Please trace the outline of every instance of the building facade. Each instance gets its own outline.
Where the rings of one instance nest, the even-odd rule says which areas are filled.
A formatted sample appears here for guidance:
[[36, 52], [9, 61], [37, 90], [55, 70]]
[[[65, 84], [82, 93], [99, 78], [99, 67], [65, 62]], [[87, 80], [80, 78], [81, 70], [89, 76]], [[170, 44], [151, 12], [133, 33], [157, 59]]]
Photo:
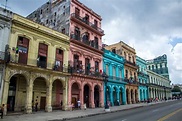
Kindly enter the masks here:
[[103, 62], [103, 72], [105, 72], [108, 76], [109, 77], [107, 81], [104, 86], [104, 94], [107, 93], [107, 100], [105, 96], [105, 101], [109, 101], [112, 106], [117, 105], [119, 104], [117, 103], [124, 105], [122, 104], [126, 104], [126, 91], [125, 87], [126, 83], [124, 80], [124, 62], [125, 62], [124, 58], [108, 50], [104, 49]]
[[149, 80], [148, 84], [149, 94], [149, 98], [152, 99], [156, 99], [156, 98], [161, 100], [164, 99], [168, 99], [172, 97], [171, 92], [171, 84], [170, 86], [171, 81], [167, 78], [165, 78], [165, 77], [158, 74], [152, 71], [148, 70], [147, 69], [147, 73], [149, 76]]
[[4, 80], [4, 84], [3, 93], [2, 103], [5, 104], [5, 112], [12, 111], [24, 111], [27, 113], [31, 113], [37, 102], [38, 104], [38, 110], [44, 110], [48, 112], [52, 111], [52, 109], [59, 108], [66, 110], [67, 106], [68, 92], [68, 78], [70, 75], [67, 68], [68, 67], [69, 47], [69, 37], [65, 35], [43, 26], [36, 23], [18, 15], [14, 14], [12, 22], [12, 28], [10, 36], [9, 45], [8, 51], [9, 53], [6, 69]]
[[130, 104], [138, 102], [138, 87], [137, 72], [138, 66], [136, 64], [136, 54], [135, 49], [131, 47], [125, 43], [121, 41], [119, 43], [113, 44], [105, 47], [105, 49], [112, 51], [112, 52], [117, 54], [123, 57], [126, 61], [124, 65], [124, 73], [125, 81], [129, 83], [126, 86], [126, 94], [127, 104]]
[[5, 69], [5, 63], [7, 58], [5, 56], [6, 48], [8, 47], [7, 43], [8, 45], [9, 36], [11, 29], [11, 22], [13, 13], [10, 11], [0, 7], [0, 39], [1, 37], [0, 42], [0, 105], [2, 101], [2, 94], [4, 81], [3, 81]]
[[68, 93], [69, 91], [68, 103], [77, 106], [77, 101], [81, 101], [81, 107], [85, 105], [91, 108], [100, 107], [104, 107], [103, 94], [103, 86], [104, 82], [100, 76], [100, 70], [102, 70], [102, 57], [103, 51], [101, 50], [102, 40], [102, 36], [104, 35], [104, 31], [101, 28], [101, 20], [102, 20], [101, 16], [97, 14], [77, 0], [54, 0], [43, 5], [31, 14], [28, 17], [28, 18], [46, 26], [55, 30], [61, 32], [70, 36], [70, 42], [69, 65], [71, 69], [72, 74], [69, 80], [69, 84]]
[[146, 60], [143, 59], [138, 56], [136, 56], [136, 64], [137, 64], [139, 68], [138, 69], [138, 77], [139, 85], [138, 89], [139, 97], [139, 101], [147, 101], [148, 99], [148, 86], [147, 88], [148, 79], [147, 70], [146, 72], [147, 67]]
[[147, 60], [147, 68], [152, 71], [169, 79], [169, 76], [167, 62], [167, 56], [165, 53], [164, 55], [154, 58], [156, 59]]

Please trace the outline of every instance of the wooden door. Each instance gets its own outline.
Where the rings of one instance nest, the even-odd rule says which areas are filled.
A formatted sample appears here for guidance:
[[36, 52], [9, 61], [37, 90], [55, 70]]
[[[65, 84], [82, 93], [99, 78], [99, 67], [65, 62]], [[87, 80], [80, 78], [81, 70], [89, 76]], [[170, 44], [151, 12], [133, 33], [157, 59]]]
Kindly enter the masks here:
[[46, 103], [46, 97], [41, 97], [40, 104], [40, 109], [45, 109]]

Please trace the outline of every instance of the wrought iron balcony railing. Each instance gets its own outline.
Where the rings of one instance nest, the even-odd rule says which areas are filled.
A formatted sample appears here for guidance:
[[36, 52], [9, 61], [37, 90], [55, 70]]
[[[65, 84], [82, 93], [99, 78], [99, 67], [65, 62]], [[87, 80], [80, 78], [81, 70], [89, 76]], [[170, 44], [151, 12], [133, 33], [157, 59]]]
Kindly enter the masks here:
[[84, 23], [88, 25], [98, 31], [102, 33], [103, 34], [104, 34], [104, 30], [102, 30], [102, 29], [98, 27], [94, 24], [88, 21], [84, 18], [83, 18], [80, 16], [74, 13], [73, 14], [72, 12], [71, 17], [77, 18], [75, 19], [79, 20]]
[[140, 83], [135, 80], [133, 80], [125, 78], [124, 81], [128, 83], [129, 84], [135, 84], [140, 85], [138, 84]]
[[131, 62], [127, 60], [126, 59], [126, 63], [131, 64], [129, 65], [137, 66], [135, 62]]
[[96, 40], [91, 40], [83, 39], [82, 40], [80, 36], [75, 34], [71, 34], [71, 38], [72, 40], [76, 40], [86, 45], [101, 51], [102, 49], [102, 47], [97, 44], [91, 41], [95, 41]]

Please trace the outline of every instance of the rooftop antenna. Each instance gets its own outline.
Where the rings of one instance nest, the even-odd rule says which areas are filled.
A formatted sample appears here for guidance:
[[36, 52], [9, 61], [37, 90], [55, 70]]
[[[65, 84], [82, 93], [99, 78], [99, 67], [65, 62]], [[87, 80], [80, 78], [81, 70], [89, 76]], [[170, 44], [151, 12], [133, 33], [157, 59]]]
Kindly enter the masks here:
[[1, 5], [5, 7], [5, 11], [8, 7], [9, 9], [11, 8], [7, 6], [8, 0], [5, 1], [5, 5], [3, 4]]

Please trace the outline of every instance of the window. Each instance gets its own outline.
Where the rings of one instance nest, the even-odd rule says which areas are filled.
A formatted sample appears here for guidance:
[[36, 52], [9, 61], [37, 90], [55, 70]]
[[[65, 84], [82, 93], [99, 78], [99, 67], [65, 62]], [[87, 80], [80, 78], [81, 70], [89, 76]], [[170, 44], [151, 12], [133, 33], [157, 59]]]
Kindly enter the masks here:
[[109, 67], [110, 66], [106, 65], [106, 74], [109, 75]]
[[55, 11], [54, 15], [55, 17], [57, 13]]
[[94, 38], [95, 42], [95, 48], [98, 49], [98, 38], [96, 37]]
[[75, 38], [73, 39], [77, 40], [80, 40], [80, 29], [77, 27], [75, 27]]
[[116, 48], [112, 49], [112, 52], [116, 54], [116, 49], [114, 49]]
[[94, 27], [97, 27], [98, 25], [98, 24], [97, 20], [94, 20]]
[[62, 31], [63, 34], [65, 34], [65, 28], [63, 28]]
[[125, 78], [129, 79], [128, 78], [128, 70], [125, 70]]
[[80, 13], [80, 10], [77, 8], [75, 8], [75, 17], [79, 17]]
[[86, 14], [84, 18], [85, 23], [88, 24], [89, 24], [89, 15]]
[[97, 61], [95, 61], [95, 72], [99, 72], [99, 62]]
[[116, 69], [117, 68], [113, 67], [113, 75], [115, 78], [116, 74]]
[[42, 10], [41, 8], [40, 14], [42, 14]]

